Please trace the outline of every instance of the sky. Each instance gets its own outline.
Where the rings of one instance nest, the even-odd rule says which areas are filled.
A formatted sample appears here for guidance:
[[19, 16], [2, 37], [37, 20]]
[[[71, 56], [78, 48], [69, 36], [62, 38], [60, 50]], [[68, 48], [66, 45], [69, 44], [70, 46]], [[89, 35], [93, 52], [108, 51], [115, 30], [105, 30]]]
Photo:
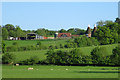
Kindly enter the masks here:
[[116, 19], [118, 16], [118, 3], [116, 2], [3, 2], [2, 5], [2, 25], [9, 24], [18, 25], [24, 30], [35, 30], [41, 28], [43, 28], [51, 30], [57, 30], [64, 29], [66, 30], [70, 28], [77, 28], [84, 29], [86, 30], [88, 26], [89, 23], [92, 29], [93, 28], [95, 23], [101, 20], [105, 21], [106, 20], [110, 20], [115, 21], [115, 17]]

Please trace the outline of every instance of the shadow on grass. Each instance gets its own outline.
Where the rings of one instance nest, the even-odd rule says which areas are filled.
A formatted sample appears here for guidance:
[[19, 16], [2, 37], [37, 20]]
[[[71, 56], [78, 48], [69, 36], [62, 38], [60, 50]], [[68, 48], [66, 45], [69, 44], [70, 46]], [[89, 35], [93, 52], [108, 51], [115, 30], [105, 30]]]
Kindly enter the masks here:
[[73, 72], [82, 73], [120, 73], [120, 71], [75, 71]]

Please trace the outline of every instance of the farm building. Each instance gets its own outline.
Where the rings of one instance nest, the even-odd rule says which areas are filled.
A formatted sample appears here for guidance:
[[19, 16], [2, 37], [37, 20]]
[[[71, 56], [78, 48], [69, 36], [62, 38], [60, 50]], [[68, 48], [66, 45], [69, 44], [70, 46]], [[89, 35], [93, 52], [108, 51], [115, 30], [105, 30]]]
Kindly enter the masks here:
[[26, 35], [26, 39], [31, 39], [29, 40], [34, 39], [48, 39], [46, 37], [38, 35], [39, 34], [33, 33], [29, 33]]
[[71, 33], [55, 33], [55, 38], [71, 38]]
[[55, 38], [70, 38], [75, 37], [79, 37], [81, 35], [71, 35], [71, 33], [57, 33], [56, 31], [55, 36]]
[[91, 29], [89, 24], [86, 32], [86, 36], [88, 37], [91, 37], [97, 30], [96, 23], [94, 27], [94, 28], [91, 34]]
[[91, 29], [89, 24], [86, 32], [86, 36], [88, 37], [91, 37]]

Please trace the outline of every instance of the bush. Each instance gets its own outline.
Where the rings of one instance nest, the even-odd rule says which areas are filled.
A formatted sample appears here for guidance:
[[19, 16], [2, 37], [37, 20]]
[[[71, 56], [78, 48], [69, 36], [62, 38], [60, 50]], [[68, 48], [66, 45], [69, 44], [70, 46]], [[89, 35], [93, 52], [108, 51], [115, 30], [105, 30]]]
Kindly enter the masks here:
[[2, 63], [4, 64], [8, 64], [14, 62], [16, 58], [15, 59], [15, 55], [9, 53], [5, 53], [2, 57]]
[[83, 64], [82, 57], [83, 55], [80, 49], [74, 49], [70, 51], [64, 51], [60, 50], [55, 52], [54, 50], [51, 50], [46, 53], [47, 57], [47, 61], [51, 64], [64, 65], [78, 65]]
[[39, 57], [38, 56], [34, 56], [29, 59], [23, 60], [25, 61], [20, 61], [19, 64], [24, 65], [34, 65], [38, 63], [39, 61]]
[[[108, 53], [106, 49], [106, 47], [97, 47], [93, 49], [91, 53], [91, 56], [93, 64], [104, 65], [109, 63], [105, 63], [108, 62], [110, 61], [106, 61], [106, 59], [108, 54], [106, 53]], [[109, 59], [108, 58], [108, 60], [109, 60]]]
[[13, 42], [14, 47], [15, 46], [18, 46], [18, 43], [17, 42]]
[[93, 37], [89, 38], [85, 36], [77, 38], [74, 39], [74, 43], [76, 43], [78, 47], [82, 47], [96, 45], [94, 46], [99, 45], [99, 42], [97, 41], [98, 40]]
[[64, 45], [62, 44], [60, 44], [60, 48], [64, 48]]
[[6, 44], [5, 45], [4, 41], [2, 41], [2, 53], [5, 53], [7, 51]]
[[113, 48], [113, 53], [110, 57], [113, 64], [116, 65], [120, 65], [120, 44], [119, 46], [114, 49]]
[[16, 51], [18, 51], [19, 50], [17, 46], [10, 46], [8, 47], [7, 48], [7, 52]]
[[50, 44], [49, 49], [54, 49], [54, 47], [55, 46], [51, 45]]

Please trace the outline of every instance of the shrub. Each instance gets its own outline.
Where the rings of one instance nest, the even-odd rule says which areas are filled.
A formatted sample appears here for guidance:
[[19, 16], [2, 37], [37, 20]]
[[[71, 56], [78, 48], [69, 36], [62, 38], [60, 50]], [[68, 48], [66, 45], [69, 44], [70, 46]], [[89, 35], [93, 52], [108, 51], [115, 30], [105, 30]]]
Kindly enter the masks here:
[[106, 47], [97, 47], [93, 49], [91, 53], [91, 56], [93, 64], [103, 65], [104, 64], [108, 64], [106, 62], [108, 61], [105, 61], [108, 54], [106, 53], [108, 53], [106, 49]]
[[66, 51], [58, 50], [59, 51], [50, 50], [46, 53], [47, 57], [47, 61], [51, 64], [64, 65], [78, 65], [83, 63], [82, 58], [83, 55], [80, 49], [74, 49], [70, 51]]
[[39, 57], [38, 56], [34, 56], [30, 58], [23, 61], [20, 61], [19, 64], [24, 65], [34, 65], [38, 63], [39, 61]]
[[18, 43], [17, 42], [13, 42], [14, 47], [15, 46], [18, 46]]
[[64, 48], [64, 45], [62, 44], [60, 44], [60, 48]]
[[8, 64], [15, 61], [16, 57], [15, 59], [15, 55], [9, 53], [5, 53], [2, 57], [2, 63], [4, 64]]
[[2, 41], [2, 53], [5, 53], [7, 51], [6, 44], [5, 45], [4, 41]]
[[99, 42], [97, 41], [98, 40], [93, 37], [89, 38], [85, 36], [81, 36], [83, 37], [76, 38], [74, 39], [74, 43], [76, 43], [78, 47], [90, 46], [95, 45], [99, 45]]
[[113, 48], [113, 53], [110, 57], [113, 64], [116, 65], [120, 65], [120, 44], [119, 46], [114, 49]]
[[19, 50], [17, 46], [10, 46], [8, 47], [7, 48], [7, 52], [16, 51], [18, 51]]

